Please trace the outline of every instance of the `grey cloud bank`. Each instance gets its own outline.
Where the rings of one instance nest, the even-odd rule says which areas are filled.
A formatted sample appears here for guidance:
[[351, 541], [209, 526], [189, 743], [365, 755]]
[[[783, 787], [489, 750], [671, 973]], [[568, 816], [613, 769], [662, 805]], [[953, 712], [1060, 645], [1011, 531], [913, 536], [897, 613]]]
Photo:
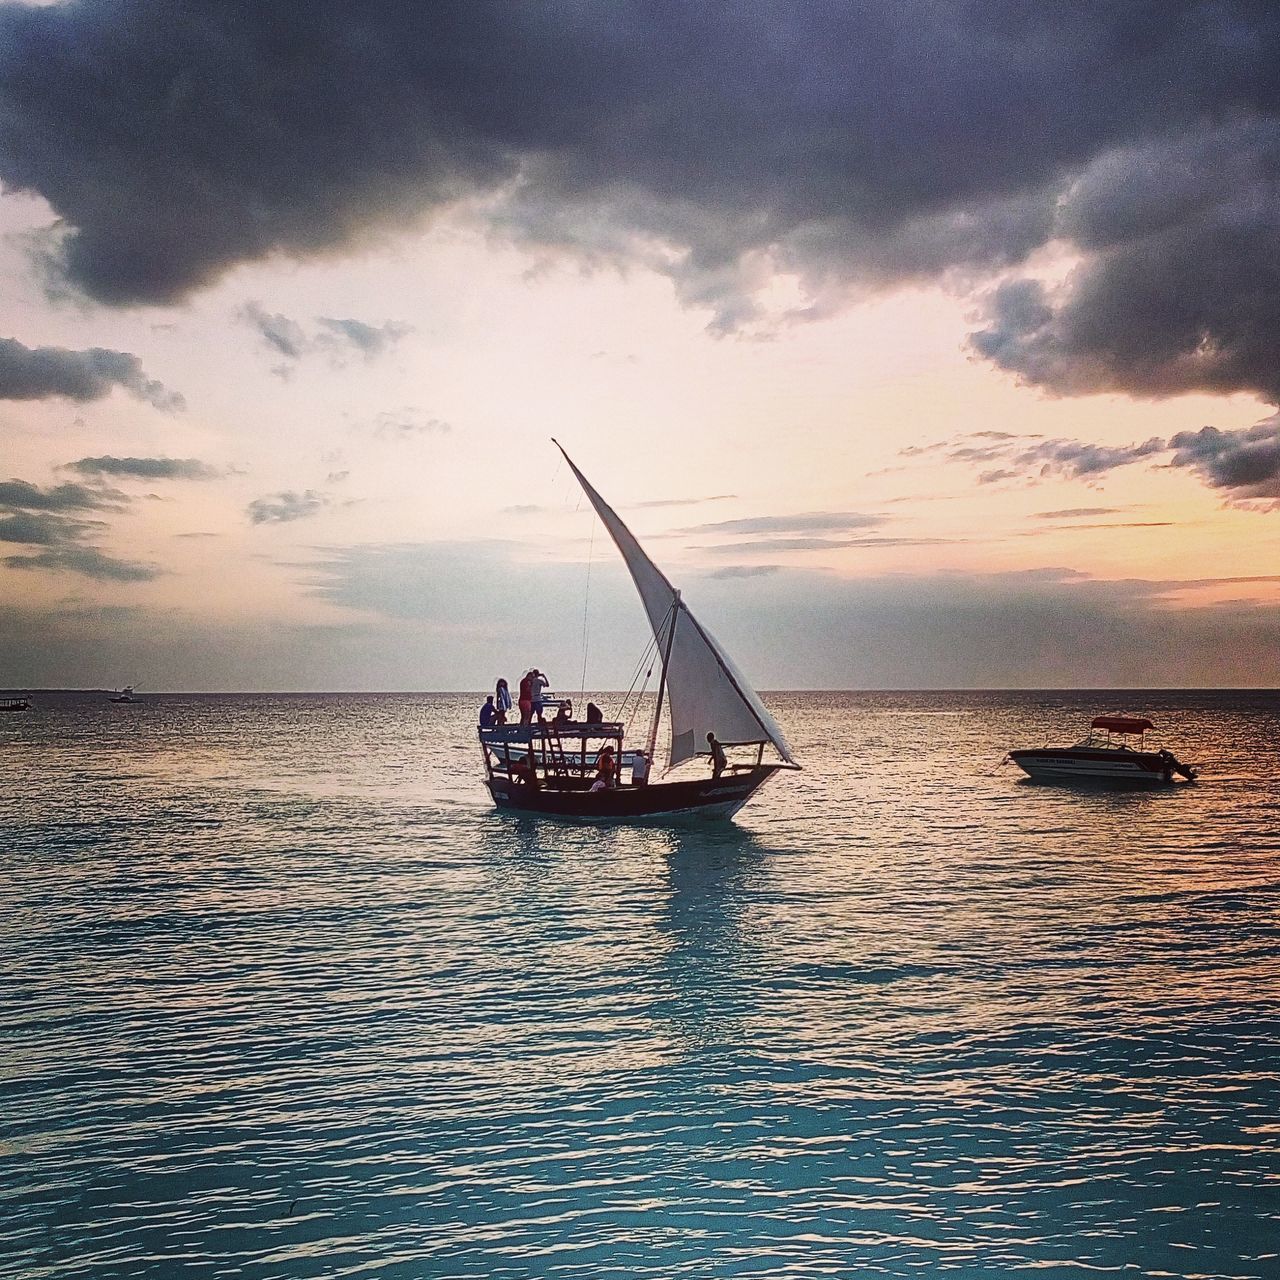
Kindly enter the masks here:
[[[762, 688], [825, 688], [1274, 686], [1280, 678], [1280, 608], [1247, 603], [1175, 608], [1177, 597], [1209, 587], [1268, 585], [1275, 579], [1098, 580], [1062, 567], [1020, 573], [885, 575], [859, 580], [763, 565], [731, 567], [687, 579], [689, 602]], [[326, 560], [303, 571], [317, 597], [354, 612], [321, 628], [271, 623], [235, 624], [169, 612], [115, 614], [106, 629], [97, 613], [70, 609], [38, 614], [0, 607], [0, 664], [18, 686], [110, 684], [112, 671], [146, 668], [157, 687], [201, 689], [489, 688], [495, 676], [535, 662], [567, 686], [582, 671], [580, 636], [566, 634], [563, 617], [582, 615], [584, 564], [530, 564], [511, 544], [402, 544], [329, 550]], [[622, 567], [596, 564], [592, 580], [592, 655], [587, 678], [598, 687], [625, 688], [648, 638], [643, 615]]]
[[[1089, 479], [1144, 460], [1163, 459], [1161, 466], [1192, 471], [1209, 486], [1222, 491], [1231, 501], [1256, 504], [1263, 509], [1275, 509], [1280, 503], [1280, 415], [1274, 415], [1248, 428], [1223, 430], [1210, 426], [1126, 446], [1104, 446], [1081, 441], [1010, 436], [980, 447], [963, 442], [972, 436], [953, 442], [942, 442], [938, 450], [947, 460], [976, 466], [998, 461], [997, 467], [979, 473], [980, 484], [1060, 476]], [[1039, 518], [1064, 517], [1111, 513], [1111, 508], [1080, 508], [1039, 514]], [[912, 454], [934, 454], [934, 447], [912, 450]]]
[[175, 459], [163, 457], [117, 457], [105, 455], [97, 457], [88, 457], [66, 464], [64, 468], [88, 477], [112, 476], [121, 478], [206, 480], [217, 477], [219, 473], [216, 469], [196, 459]]
[[114, 557], [87, 540], [106, 527], [102, 520], [84, 518], [84, 512], [118, 511], [126, 508], [130, 500], [120, 491], [69, 483], [43, 488], [26, 481], [15, 479], [0, 483], [0, 541], [39, 549], [6, 556], [0, 560], [7, 567], [22, 570], [49, 570], [74, 573], [94, 579], [120, 583], [147, 581], [157, 577], [160, 571], [154, 566]]
[[130, 353], [100, 348], [77, 350], [55, 347], [29, 348], [12, 338], [0, 338], [0, 399], [27, 400], [63, 398], [78, 402], [100, 400], [118, 387], [164, 411], [180, 410], [185, 406], [182, 396], [169, 390], [161, 383], [146, 376], [138, 357]]
[[[1087, 1], [1033, 6], [1013, 0], [951, 5], [916, 0], [877, 6], [768, 0], [742, 7], [669, 0], [627, 7], [461, 0], [360, 6], [320, 0], [303, 7], [179, 0], [83, 0], [47, 8], [0, 8], [0, 176], [10, 188], [42, 194], [64, 223], [51, 249], [71, 285], [107, 304], [174, 303], [244, 261], [330, 252], [466, 203], [506, 234], [599, 261], [640, 261], [670, 276], [684, 304], [711, 310], [713, 329], [727, 332], [758, 319], [760, 291], [778, 268], [796, 274], [808, 298], [796, 316], [820, 316], [871, 289], [945, 277], [968, 288], [1020, 268], [1035, 250], [1056, 243], [1079, 256], [1080, 266], [1060, 288], [1009, 278], [994, 295], [974, 348], [1027, 380], [1063, 393], [1108, 389], [1143, 395], [1242, 390], [1280, 399], [1280, 207], [1272, 196], [1280, 168], [1280, 9], [1250, 0]], [[382, 341], [350, 321], [324, 322], [367, 353]], [[289, 360], [298, 335], [280, 325], [267, 339]]]

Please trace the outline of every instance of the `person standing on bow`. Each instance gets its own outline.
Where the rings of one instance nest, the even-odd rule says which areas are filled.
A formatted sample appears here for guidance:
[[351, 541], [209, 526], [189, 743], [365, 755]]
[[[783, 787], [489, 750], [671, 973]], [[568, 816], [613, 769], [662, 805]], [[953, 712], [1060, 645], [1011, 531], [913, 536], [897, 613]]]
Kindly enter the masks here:
[[496, 683], [494, 698], [498, 724], [506, 724], [506, 714], [512, 710], [512, 702], [509, 690], [508, 683], [505, 678], [499, 678]]
[[706, 738], [709, 745], [713, 771], [713, 780], [718, 779], [727, 766], [727, 757], [723, 746], [716, 738], [712, 731], [708, 731]]
[[519, 688], [518, 705], [520, 713], [520, 724], [525, 725], [530, 724], [532, 717], [532, 684], [533, 672], [531, 669], [521, 680]]

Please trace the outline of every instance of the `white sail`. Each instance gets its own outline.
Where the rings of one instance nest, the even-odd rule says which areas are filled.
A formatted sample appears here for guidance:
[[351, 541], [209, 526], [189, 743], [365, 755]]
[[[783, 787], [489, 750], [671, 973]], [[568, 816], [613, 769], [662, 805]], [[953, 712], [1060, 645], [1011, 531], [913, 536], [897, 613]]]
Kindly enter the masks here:
[[622, 555], [636, 587], [662, 654], [669, 650], [666, 677], [671, 736], [670, 766], [708, 751], [706, 736], [710, 730], [724, 743], [770, 742], [787, 763], [794, 763], [786, 738], [755, 692], [718, 643], [681, 601], [677, 591], [652, 561], [620, 518], [592, 487], [558, 443], [567, 462]]

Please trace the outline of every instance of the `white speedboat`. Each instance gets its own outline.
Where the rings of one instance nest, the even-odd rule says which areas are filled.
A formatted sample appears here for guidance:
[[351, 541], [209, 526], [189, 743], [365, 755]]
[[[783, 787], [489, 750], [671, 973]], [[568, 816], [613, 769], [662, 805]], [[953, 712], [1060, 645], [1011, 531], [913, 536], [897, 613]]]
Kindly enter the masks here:
[[1034, 780], [1106, 782], [1148, 786], [1169, 784], [1177, 774], [1190, 782], [1197, 777], [1196, 769], [1183, 763], [1168, 749], [1147, 750], [1143, 736], [1155, 726], [1146, 718], [1104, 715], [1092, 719], [1090, 733], [1076, 745], [1011, 751], [1007, 756]]

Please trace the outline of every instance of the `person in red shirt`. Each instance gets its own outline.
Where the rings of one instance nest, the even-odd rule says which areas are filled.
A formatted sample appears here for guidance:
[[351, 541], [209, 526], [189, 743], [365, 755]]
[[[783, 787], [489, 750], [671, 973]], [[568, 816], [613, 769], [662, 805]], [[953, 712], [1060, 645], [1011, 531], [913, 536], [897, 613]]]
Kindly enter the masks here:
[[532, 684], [533, 672], [529, 670], [521, 680], [519, 688], [518, 704], [522, 725], [531, 724], [533, 705]]

